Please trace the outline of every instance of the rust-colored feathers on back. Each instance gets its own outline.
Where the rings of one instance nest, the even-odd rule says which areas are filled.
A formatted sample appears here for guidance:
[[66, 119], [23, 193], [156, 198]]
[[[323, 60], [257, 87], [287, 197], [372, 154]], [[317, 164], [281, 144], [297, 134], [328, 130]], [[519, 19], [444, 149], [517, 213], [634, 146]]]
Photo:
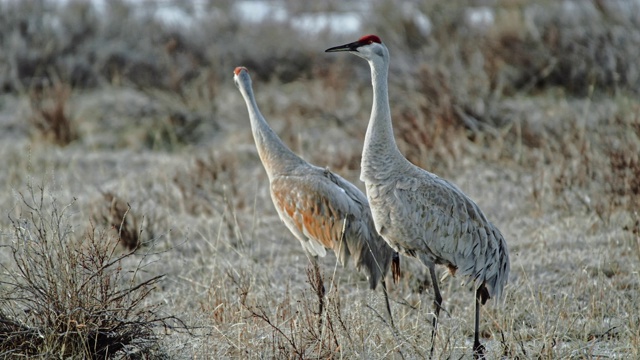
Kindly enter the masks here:
[[271, 189], [273, 196], [274, 204], [289, 220], [297, 230], [312, 241], [316, 241], [327, 249], [334, 249], [336, 241], [341, 239], [343, 227], [342, 220], [345, 216], [344, 209], [336, 209], [327, 197], [326, 188], [324, 195], [318, 189], [323, 183], [313, 183], [315, 176], [289, 176], [275, 178], [271, 185]]
[[313, 256], [324, 256], [324, 248], [333, 249], [341, 264], [346, 265], [351, 258], [356, 268], [365, 272], [369, 280], [371, 288], [375, 288], [379, 281], [388, 272], [394, 252], [376, 232], [366, 197], [356, 187], [337, 175], [327, 170], [309, 164], [303, 171], [292, 171], [289, 175], [275, 176], [271, 183], [271, 192], [274, 203], [284, 223], [302, 243], [304, 248]]

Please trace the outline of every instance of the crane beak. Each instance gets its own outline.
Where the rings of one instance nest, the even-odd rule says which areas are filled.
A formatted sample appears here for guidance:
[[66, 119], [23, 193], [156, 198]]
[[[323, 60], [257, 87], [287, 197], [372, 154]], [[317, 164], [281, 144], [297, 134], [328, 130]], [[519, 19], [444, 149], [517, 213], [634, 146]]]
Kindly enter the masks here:
[[362, 46], [363, 44], [359, 41], [355, 41], [357, 42], [354, 42], [338, 46], [332, 47], [324, 51], [327, 52], [335, 52], [348, 51], [357, 52], [358, 47]]

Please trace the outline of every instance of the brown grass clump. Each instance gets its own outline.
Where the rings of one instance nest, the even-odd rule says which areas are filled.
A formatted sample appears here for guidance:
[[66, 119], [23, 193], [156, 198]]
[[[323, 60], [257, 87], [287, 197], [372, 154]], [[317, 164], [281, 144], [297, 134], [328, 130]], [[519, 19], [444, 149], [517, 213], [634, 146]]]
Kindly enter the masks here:
[[46, 86], [34, 88], [30, 94], [30, 102], [33, 113], [29, 120], [41, 136], [47, 140], [61, 146], [67, 145], [78, 138], [78, 135], [74, 123], [67, 113], [67, 104], [70, 96], [71, 88], [66, 84], [56, 83], [52, 86]]
[[[0, 354], [13, 357], [74, 358], [95, 359], [160, 356], [160, 333], [155, 332], [157, 328], [174, 328], [173, 324], [183, 325], [176, 317], [160, 315], [160, 304], [150, 304], [146, 300], [162, 279], [164, 275], [143, 276], [144, 260], [135, 260], [139, 255], [135, 250], [122, 253], [116, 251], [118, 242], [93, 227], [81, 237], [75, 238], [67, 213], [74, 203], [62, 206], [54, 199], [47, 203], [45, 190], [29, 187], [28, 194], [20, 196], [23, 216], [11, 219], [14, 240], [5, 249], [11, 252], [12, 265], [3, 265], [3, 285], [0, 297]], [[132, 259], [137, 265], [127, 266]]]
[[624, 151], [620, 149], [612, 149], [609, 154], [611, 170], [611, 192], [615, 195], [622, 197], [628, 197], [629, 201], [628, 207], [631, 209], [640, 209], [640, 162], [638, 154], [639, 148], [633, 149], [625, 149]]
[[[240, 199], [238, 192], [237, 164], [236, 157], [229, 153], [224, 153], [212, 152], [206, 155], [196, 158], [193, 165], [187, 171], [179, 173], [173, 178], [174, 183], [180, 191], [183, 197], [185, 208], [190, 214], [215, 214], [217, 209], [216, 204], [223, 203], [228, 203], [227, 198], [236, 199]], [[245, 205], [241, 202], [233, 205], [241, 208]]]
[[131, 206], [121, 198], [110, 192], [102, 193], [103, 200], [94, 211], [93, 216], [95, 220], [100, 222], [115, 230], [117, 233], [118, 240], [122, 246], [132, 251], [141, 245], [139, 223], [138, 218], [135, 214], [131, 212]]
[[610, 191], [612, 195], [618, 199], [622, 199], [621, 204], [631, 211], [634, 212], [640, 211], [640, 105], [634, 104], [635, 105], [622, 108], [629, 113], [624, 114], [620, 112], [612, 121], [613, 125], [620, 127], [620, 133], [614, 138], [609, 138], [605, 143], [606, 154], [608, 158], [610, 171], [607, 173], [606, 180], [610, 185]]
[[458, 146], [461, 140], [467, 139], [460, 115], [456, 109], [452, 92], [445, 74], [428, 66], [422, 66], [417, 76], [417, 94], [408, 99], [413, 105], [395, 109], [393, 114], [396, 137], [399, 141], [399, 146], [404, 155], [414, 164], [440, 173], [450, 169], [457, 158], [459, 154]]

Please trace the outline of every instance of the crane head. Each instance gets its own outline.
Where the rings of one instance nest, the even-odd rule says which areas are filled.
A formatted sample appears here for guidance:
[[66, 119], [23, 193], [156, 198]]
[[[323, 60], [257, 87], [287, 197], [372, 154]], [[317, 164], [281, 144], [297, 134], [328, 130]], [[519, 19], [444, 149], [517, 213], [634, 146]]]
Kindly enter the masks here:
[[240, 87], [240, 83], [239, 82], [241, 77], [243, 78], [242, 80], [246, 82], [246, 81], [250, 81], [250, 77], [249, 76], [248, 71], [245, 67], [239, 66], [241, 67], [236, 67], [234, 70], [234, 82], [236, 86]]
[[356, 41], [346, 44], [329, 48], [324, 52], [335, 52], [346, 51], [354, 54], [366, 59], [371, 59], [376, 55], [384, 58], [384, 46], [381, 41], [379, 37], [375, 35], [365, 35]]
[[234, 75], [237, 76], [243, 71], [246, 71], [248, 74], [248, 70], [244, 67], [240, 66], [234, 69]]

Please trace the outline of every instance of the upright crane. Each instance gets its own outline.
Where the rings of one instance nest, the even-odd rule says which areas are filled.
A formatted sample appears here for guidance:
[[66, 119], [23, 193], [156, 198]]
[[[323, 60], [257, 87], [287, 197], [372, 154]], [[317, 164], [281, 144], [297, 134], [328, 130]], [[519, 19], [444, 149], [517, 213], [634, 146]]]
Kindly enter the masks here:
[[387, 48], [376, 35], [367, 35], [354, 42], [330, 48], [326, 52], [346, 51], [367, 60], [370, 66], [373, 90], [373, 106], [365, 137], [361, 166], [361, 180], [366, 184], [366, 191], [377, 230], [392, 248], [405, 255], [418, 258], [429, 270], [434, 290], [435, 317], [433, 321], [431, 355], [433, 355], [433, 342], [442, 301], [435, 272], [435, 265], [445, 265], [453, 275], [457, 273], [473, 278], [476, 291], [475, 329], [473, 350], [475, 358], [483, 358], [485, 350], [479, 339], [480, 306], [492, 297], [501, 298], [510, 270], [509, 256], [506, 242], [499, 229], [489, 222], [479, 207], [454, 184], [412, 164], [400, 152], [394, 139], [388, 95], [388, 70], [390, 58]]
[[292, 152], [269, 126], [259, 110], [253, 92], [251, 79], [247, 69], [243, 67], [237, 67], [234, 71], [234, 81], [245, 101], [249, 114], [252, 131], [258, 152], [269, 179], [272, 201], [282, 221], [299, 241], [317, 271], [317, 256], [324, 257], [327, 249], [332, 249], [343, 266], [352, 258], [357, 269], [363, 271], [368, 278], [370, 289], [376, 289], [378, 282], [382, 284], [387, 309], [393, 326], [393, 322], [388, 297], [385, 276], [391, 266], [395, 281], [399, 276], [399, 254], [391, 249], [376, 231], [369, 206], [366, 197], [356, 186], [329, 170], [312, 165]]

